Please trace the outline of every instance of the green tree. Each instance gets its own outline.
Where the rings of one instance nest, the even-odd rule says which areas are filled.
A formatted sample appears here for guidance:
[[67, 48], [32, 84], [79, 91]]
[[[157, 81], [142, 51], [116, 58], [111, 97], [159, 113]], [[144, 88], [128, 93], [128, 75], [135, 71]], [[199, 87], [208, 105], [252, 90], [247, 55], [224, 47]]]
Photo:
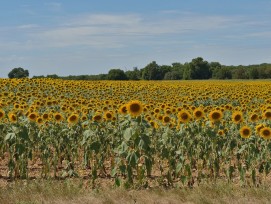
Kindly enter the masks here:
[[143, 67], [142, 74], [142, 79], [147, 80], [159, 80], [163, 79], [161, 77], [160, 68], [158, 64], [154, 61], [152, 61], [152, 62], [148, 64], [144, 69]]
[[46, 79], [47, 78], [57, 79], [60, 78], [59, 76], [55, 74], [50, 74], [52, 75], [47, 75]]
[[249, 78], [252, 79], [258, 79], [259, 78], [259, 74], [258, 69], [253, 67], [253, 69], [252, 67], [249, 71]]
[[203, 58], [199, 57], [193, 59], [192, 60], [189, 64], [190, 72], [191, 76], [191, 79], [207, 79], [211, 78], [211, 75], [210, 66], [208, 62], [203, 60]]
[[172, 72], [167, 72], [164, 77], [164, 80], [177, 80], [181, 79], [179, 72], [175, 71], [170, 71]]
[[218, 79], [232, 79], [232, 73], [230, 69], [226, 67], [220, 67], [222, 68], [214, 69], [213, 73], [213, 77], [211, 78]]
[[172, 71], [172, 66], [167, 65], [163, 65], [159, 67], [159, 78], [160, 80], [164, 79], [166, 74]]
[[20, 67], [16, 68], [14, 68], [9, 72], [8, 77], [11, 78], [24, 78], [29, 77], [29, 73], [28, 70], [26, 70]]
[[186, 67], [182, 64], [177, 62], [173, 63], [172, 64], [172, 71], [177, 72], [179, 76], [177, 77], [180, 79], [184, 78], [183, 77], [184, 67]]
[[107, 77], [108, 80], [126, 80], [128, 79], [123, 70], [119, 69], [113, 69], [109, 70]]
[[139, 80], [141, 75], [140, 70], [139, 71], [137, 67], [136, 66], [133, 70], [129, 70], [125, 72], [126, 75], [129, 80]]
[[232, 70], [232, 78], [235, 79], [247, 79], [249, 78], [248, 74], [247, 69], [242, 66], [238, 66], [238, 67]]

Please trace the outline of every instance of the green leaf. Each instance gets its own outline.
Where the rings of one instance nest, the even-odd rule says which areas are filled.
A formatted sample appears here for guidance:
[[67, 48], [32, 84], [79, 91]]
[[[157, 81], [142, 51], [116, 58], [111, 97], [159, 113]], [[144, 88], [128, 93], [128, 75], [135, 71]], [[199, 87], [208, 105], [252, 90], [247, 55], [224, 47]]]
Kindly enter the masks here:
[[30, 139], [29, 138], [28, 129], [25, 127], [23, 127], [22, 131], [19, 132], [19, 137], [25, 141]]
[[117, 177], [115, 179], [115, 184], [118, 188], [121, 184], [121, 179]]
[[3, 140], [8, 141], [12, 141], [16, 136], [16, 134], [14, 133], [8, 133], [5, 137], [5, 139]]
[[124, 132], [124, 139], [127, 141], [129, 141], [132, 136], [132, 128], [127, 128]]
[[116, 167], [112, 169], [111, 172], [111, 176], [114, 177], [116, 175], [117, 171], [117, 167]]
[[16, 144], [15, 146], [15, 150], [18, 155], [22, 155], [24, 152], [26, 148], [25, 147], [23, 144]]
[[96, 142], [91, 143], [90, 148], [92, 150], [96, 152], [94, 153], [98, 153], [101, 145], [100, 143], [96, 141]]
[[181, 170], [183, 166], [183, 164], [182, 163], [178, 163], [176, 167], [176, 173], [178, 174]]

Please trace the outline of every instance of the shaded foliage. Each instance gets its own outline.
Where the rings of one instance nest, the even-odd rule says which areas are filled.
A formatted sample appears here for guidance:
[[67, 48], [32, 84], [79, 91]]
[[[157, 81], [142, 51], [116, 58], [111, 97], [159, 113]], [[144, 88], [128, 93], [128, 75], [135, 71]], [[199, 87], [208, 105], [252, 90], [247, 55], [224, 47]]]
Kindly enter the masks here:
[[[216, 79], [271, 79], [271, 64], [264, 63], [255, 65], [251, 65], [243, 66], [245, 65], [232, 66], [234, 65], [229, 66], [223, 65], [218, 62], [209, 62], [205, 60], [201, 57], [198, 57], [193, 59], [189, 62], [182, 64], [178, 62], [175, 62], [170, 65], [158, 65], [155, 60], [151, 62], [144, 67], [140, 69], [134, 66], [133, 70], [124, 71], [120, 69], [113, 69], [109, 70], [108, 74], [90, 75], [84, 75], [72, 76], [72, 75], [61, 77], [55, 74], [47, 75], [46, 78], [59, 78], [73, 80], [183, 80], [193, 80]], [[46, 76], [34, 76], [33, 78], [43, 78]]]

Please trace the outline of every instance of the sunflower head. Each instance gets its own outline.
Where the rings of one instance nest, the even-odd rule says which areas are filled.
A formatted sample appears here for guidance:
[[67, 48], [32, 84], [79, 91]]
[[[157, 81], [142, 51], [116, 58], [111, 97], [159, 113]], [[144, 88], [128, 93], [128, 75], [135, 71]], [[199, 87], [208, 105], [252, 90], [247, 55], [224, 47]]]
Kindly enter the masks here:
[[79, 120], [79, 118], [78, 114], [74, 113], [72, 114], [68, 117], [68, 120], [67, 120], [69, 124], [77, 124]]
[[192, 117], [191, 116], [189, 112], [185, 110], [181, 110], [178, 114], [178, 118], [180, 122], [185, 123], [189, 122]]
[[28, 115], [28, 119], [33, 122], [35, 122], [38, 116], [38, 114], [39, 113], [33, 112]]
[[0, 109], [0, 119], [4, 118], [5, 117], [5, 113], [4, 110]]
[[267, 140], [271, 139], [271, 128], [267, 127], [263, 127], [260, 131], [260, 136], [265, 139], [269, 139]]
[[257, 114], [256, 113], [252, 113], [249, 118], [251, 122], [256, 122], [259, 118]]
[[11, 112], [8, 114], [9, 121], [13, 123], [17, 122], [17, 117], [15, 113]]
[[39, 124], [37, 125], [42, 125], [44, 122], [42, 117], [38, 117], [36, 120], [36, 122]]
[[195, 110], [194, 108], [193, 115], [195, 119], [200, 119], [204, 117], [204, 111], [200, 108], [196, 108]]
[[126, 105], [122, 105], [119, 109], [118, 111], [119, 113], [124, 115], [127, 114], [127, 109]]
[[112, 120], [113, 116], [113, 113], [110, 111], [106, 111], [104, 114], [104, 116], [105, 120], [109, 121]]
[[240, 130], [240, 134], [242, 138], [246, 138], [246, 139], [250, 137], [252, 132], [251, 131], [250, 127], [247, 126], [243, 126]]
[[266, 109], [268, 110], [264, 111], [263, 116], [263, 118], [271, 120], [271, 109]]
[[162, 120], [164, 124], [170, 123], [171, 119], [169, 115], [165, 115], [165, 117], [164, 115]]
[[232, 116], [232, 121], [237, 124], [241, 123], [243, 120], [243, 116], [242, 112], [238, 111], [237, 111], [233, 113]]
[[265, 127], [263, 124], [260, 124], [256, 126], [255, 129], [258, 134], [260, 134], [261, 129]]
[[143, 106], [141, 102], [137, 100], [133, 100], [135, 101], [130, 101], [127, 105], [127, 110], [130, 115], [134, 117], [139, 116], [143, 111]]
[[55, 113], [54, 116], [55, 121], [58, 123], [62, 121], [63, 119], [63, 117], [61, 113]]
[[212, 122], [216, 122], [220, 121], [223, 117], [223, 113], [219, 110], [214, 110], [209, 113], [209, 118]]
[[102, 115], [98, 113], [99, 114], [95, 114], [92, 119], [94, 120], [92, 121], [101, 122], [103, 118], [102, 119]]

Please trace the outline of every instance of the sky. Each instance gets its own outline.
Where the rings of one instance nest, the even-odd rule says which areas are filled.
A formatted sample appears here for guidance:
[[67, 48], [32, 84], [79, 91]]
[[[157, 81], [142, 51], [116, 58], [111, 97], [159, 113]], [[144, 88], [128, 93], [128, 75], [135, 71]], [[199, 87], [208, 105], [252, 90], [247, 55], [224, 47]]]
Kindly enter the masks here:
[[29, 70], [30, 76], [56, 74], [60, 76], [108, 73], [109, 69], [118, 68], [124, 70], [131, 70], [135, 67], [142, 68], [154, 60], [160, 65], [170, 65], [175, 62], [186, 63], [197, 57], [201, 57], [209, 62], [217, 61], [224, 65], [244, 65], [266, 63], [271, 63], [271, 0], [166, 0], [52, 0], [1, 0], [0, 9], [0, 77], [6, 77], [13, 68], [20, 67]]

